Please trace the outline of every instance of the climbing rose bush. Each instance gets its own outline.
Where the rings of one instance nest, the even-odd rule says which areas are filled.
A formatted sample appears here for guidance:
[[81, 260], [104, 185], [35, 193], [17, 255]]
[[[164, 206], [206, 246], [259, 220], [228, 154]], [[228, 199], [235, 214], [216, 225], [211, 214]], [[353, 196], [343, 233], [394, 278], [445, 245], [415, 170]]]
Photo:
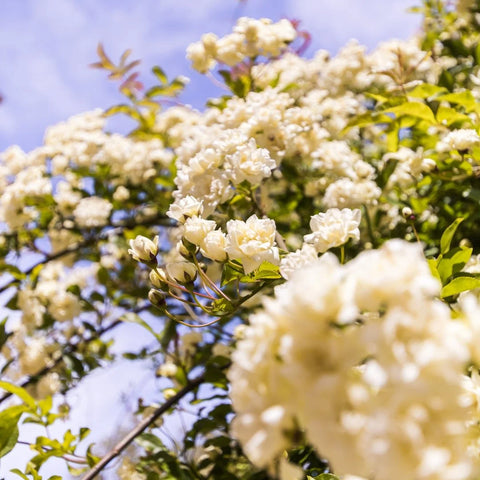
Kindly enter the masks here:
[[[43, 145], [27, 153], [13, 145], [0, 155], [0, 291], [6, 318], [0, 323], [0, 457], [14, 458], [26, 442], [31, 448], [30, 460], [7, 473], [13, 477], [40, 480], [57, 465], [66, 464], [72, 476], [92, 480], [113, 464], [119, 479], [204, 479], [277, 480], [356, 478], [371, 480], [473, 480], [480, 475], [480, 208], [480, 5], [477, 1], [425, 2], [417, 10], [423, 17], [423, 29], [414, 39], [386, 41], [370, 52], [353, 40], [333, 56], [323, 50], [304, 58], [311, 34], [295, 21], [241, 18], [225, 37], [208, 32], [185, 50], [193, 68], [225, 87], [199, 111], [168, 97], [177, 97], [188, 84], [186, 76], [171, 78], [158, 66], [152, 68], [153, 81], [140, 81], [128, 51], [115, 63], [99, 45], [97, 67], [121, 82], [122, 104], [81, 114], [47, 130]], [[120, 432], [114, 449], [88, 442], [89, 425], [70, 431], [60, 422], [69, 416], [69, 395], [92, 371], [109, 366], [118, 356], [137, 362], [155, 378], [152, 397], [137, 399], [134, 422]], [[111, 347], [126, 325], [148, 332], [150, 343], [123, 352]], [[135, 128], [127, 135], [107, 132], [106, 121], [110, 115], [127, 115]]]

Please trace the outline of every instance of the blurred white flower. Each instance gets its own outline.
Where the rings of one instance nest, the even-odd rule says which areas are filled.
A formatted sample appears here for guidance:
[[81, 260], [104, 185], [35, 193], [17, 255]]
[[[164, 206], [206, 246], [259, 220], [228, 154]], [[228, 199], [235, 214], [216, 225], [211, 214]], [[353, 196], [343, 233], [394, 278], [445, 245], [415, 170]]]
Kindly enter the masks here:
[[460, 151], [464, 151], [469, 149], [480, 142], [480, 137], [475, 129], [458, 129], [450, 132], [439, 142], [438, 142], [436, 147], [438, 151], [443, 152], [449, 151], [455, 149]]
[[313, 245], [318, 253], [322, 253], [331, 248], [345, 244], [351, 238], [358, 241], [360, 235], [359, 226], [361, 218], [361, 213], [359, 209], [352, 210], [347, 208], [340, 210], [336, 208], [332, 208], [323, 213], [312, 216], [310, 222], [310, 227], [313, 233], [304, 236], [304, 241]]

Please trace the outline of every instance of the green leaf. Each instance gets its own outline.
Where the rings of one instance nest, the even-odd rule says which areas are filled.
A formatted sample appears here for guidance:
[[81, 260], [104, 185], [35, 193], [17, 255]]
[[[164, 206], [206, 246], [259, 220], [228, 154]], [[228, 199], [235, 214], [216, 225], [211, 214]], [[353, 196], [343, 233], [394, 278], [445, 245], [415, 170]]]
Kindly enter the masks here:
[[452, 239], [459, 225], [464, 219], [462, 218], [458, 218], [443, 232], [440, 242], [440, 251], [442, 255], [449, 251]]
[[87, 449], [86, 454], [86, 459], [90, 468], [97, 464], [100, 460], [100, 457], [94, 455], [91, 451], [94, 445], [95, 444], [91, 444]]
[[50, 396], [38, 401], [38, 407], [40, 408], [41, 414], [42, 415], [47, 415], [50, 411], [52, 407], [53, 401], [51, 396]]
[[230, 313], [234, 311], [234, 307], [230, 301], [224, 298], [220, 298], [212, 302], [211, 306], [213, 315], [224, 315]]
[[6, 332], [6, 322], [8, 318], [9, 317], [5, 317], [0, 323], [0, 349], [1, 349], [11, 335], [11, 333]]
[[30, 480], [26, 475], [19, 470], [20, 469], [14, 468], [16, 469], [11, 469], [10, 472], [15, 474], [19, 476], [23, 479], [26, 480]]
[[223, 269], [222, 274], [221, 285], [222, 287], [235, 280], [238, 279], [242, 278], [244, 275], [243, 270], [241, 271], [241, 267], [238, 268], [238, 269], [234, 267], [229, 264], [226, 264]]
[[154, 453], [160, 451], [164, 451], [167, 449], [163, 443], [160, 438], [153, 434], [149, 433], [143, 433], [136, 438], [135, 441], [138, 445], [147, 451]]
[[165, 85], [168, 83], [168, 80], [166, 75], [162, 68], [158, 66], [154, 66], [152, 69], [153, 74], [154, 74], [161, 83]]
[[444, 298], [451, 296], [453, 296], [465, 291], [471, 290], [476, 288], [480, 288], [480, 278], [476, 278], [471, 276], [460, 276], [455, 278], [445, 286], [441, 289], [441, 297]]
[[258, 280], [277, 279], [282, 278], [279, 271], [279, 266], [278, 266], [266, 261], [264, 261], [258, 268], [255, 272], [254, 279]]
[[168, 85], [160, 86], [155, 86], [149, 89], [145, 94], [146, 97], [150, 98], [158, 96], [167, 96], [172, 97], [176, 96], [181, 92], [185, 85], [181, 80], [175, 79]]
[[0, 271], [3, 272], [7, 272], [11, 275], [16, 279], [19, 280], [23, 280], [26, 276], [18, 267], [5, 263], [1, 264], [0, 265]]
[[17, 442], [19, 433], [17, 426], [21, 416], [26, 411], [26, 407], [22, 405], [8, 408], [0, 413], [0, 458], [4, 456], [14, 448]]
[[479, 43], [475, 46], [474, 50], [474, 54], [475, 60], [477, 64], [480, 64], [480, 43]]
[[406, 115], [415, 117], [416, 118], [427, 121], [432, 124], [436, 123], [435, 117], [432, 111], [426, 104], [418, 102], [407, 102], [402, 104], [388, 109], [383, 112], [388, 113], [392, 113], [399, 117], [406, 116]]
[[450, 90], [454, 88], [455, 80], [452, 74], [447, 70], [443, 70], [440, 76], [439, 81], [439, 85], [445, 86], [445, 87]]
[[136, 111], [134, 107], [124, 104], [111, 107], [104, 112], [104, 116], [110, 116], [121, 113], [126, 115], [139, 122], [142, 122], [142, 117], [138, 111]]
[[369, 111], [362, 114], [355, 116], [342, 131], [341, 134], [344, 134], [353, 127], [363, 127], [375, 124], [379, 124], [384, 123], [388, 124], [392, 122], [393, 118], [387, 115], [377, 113], [373, 111]]
[[441, 278], [437, 268], [437, 259], [432, 258], [428, 258], [427, 261], [429, 267], [432, 275], [433, 276], [439, 280], [441, 283]]
[[66, 291], [75, 295], [79, 297], [81, 294], [81, 290], [79, 286], [75, 284], [72, 284], [67, 287]]
[[9, 392], [18, 397], [32, 410], [36, 409], [36, 403], [33, 397], [23, 388], [10, 383], [5, 381], [0, 381], [0, 388]]
[[441, 86], [423, 83], [414, 87], [407, 95], [410, 97], [426, 99], [427, 98], [433, 97], [439, 94], [443, 93], [447, 93], [449, 91], [445, 87], [441, 87]]
[[441, 106], [438, 108], [436, 116], [438, 123], [449, 126], [457, 122], [461, 122], [462, 123], [466, 122], [471, 123], [471, 120], [469, 116], [460, 112], [452, 107]]
[[79, 433], [79, 439], [80, 441], [84, 439], [89, 435], [91, 430], [89, 428], [85, 427], [81, 427]]
[[68, 450], [72, 445], [72, 443], [76, 440], [77, 436], [73, 434], [69, 428], [65, 433], [64, 435], [64, 439], [61, 446], [64, 450]]
[[168, 87], [162, 86], [153, 86], [153, 87], [146, 91], [145, 94], [146, 97], [151, 98], [157, 96], [162, 96], [165, 94], [164, 93]]
[[205, 382], [213, 384], [215, 387], [223, 389], [228, 391], [228, 382], [224, 371], [211, 363], [206, 370], [205, 375]]
[[466, 91], [454, 93], [451, 93], [437, 97], [436, 100], [440, 101], [444, 101], [456, 104], [465, 107], [466, 111], [468, 112], [475, 109], [476, 103], [475, 99], [473, 95], [470, 91], [466, 90]]
[[396, 152], [398, 150], [399, 136], [399, 127], [398, 122], [393, 122], [389, 127], [387, 131], [386, 130], [387, 143], [387, 147], [388, 151], [392, 152]]
[[366, 92], [365, 95], [367, 98], [371, 98], [377, 102], [379, 104], [385, 103], [386, 102], [390, 100], [389, 97], [384, 96], [379, 94], [369, 93], [371, 92]]
[[449, 251], [443, 255], [439, 257], [437, 265], [439, 275], [443, 284], [445, 284], [449, 277], [461, 271], [470, 258], [473, 250], [472, 248], [464, 247], [459, 247]]
[[388, 182], [389, 179], [395, 170], [396, 167], [399, 162], [399, 160], [392, 158], [385, 163], [384, 167], [381, 171], [377, 177], [376, 182], [377, 180], [377, 184], [382, 190]]
[[52, 457], [62, 457], [65, 453], [63, 450], [59, 449], [50, 449], [52, 450], [44, 451], [41, 453], [30, 459], [29, 463], [36, 469], [34, 470], [39, 470], [40, 467]]

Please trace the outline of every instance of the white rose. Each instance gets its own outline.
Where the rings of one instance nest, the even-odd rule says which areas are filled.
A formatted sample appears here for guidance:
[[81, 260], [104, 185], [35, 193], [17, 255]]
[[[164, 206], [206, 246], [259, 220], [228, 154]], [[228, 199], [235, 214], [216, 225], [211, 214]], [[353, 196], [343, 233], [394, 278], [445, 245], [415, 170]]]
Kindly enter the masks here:
[[198, 246], [202, 245], [208, 233], [212, 232], [216, 227], [215, 221], [209, 220], [205, 220], [199, 217], [195, 216], [186, 220], [184, 227], [184, 231], [183, 235], [185, 239], [194, 244]]
[[336, 208], [328, 209], [326, 213], [320, 213], [311, 217], [310, 226], [313, 233], [304, 236], [305, 242], [312, 244], [318, 252], [322, 253], [331, 248], [344, 244], [351, 238], [358, 240], [360, 235], [359, 226], [361, 217], [361, 213], [359, 209], [351, 210], [347, 208], [340, 210]]
[[458, 129], [451, 132], [444, 137], [437, 145], [437, 150], [442, 152], [445, 151], [449, 151], [454, 149], [462, 151], [462, 150], [466, 150], [472, 147], [476, 144], [480, 142], [480, 138], [476, 130], [472, 129]]
[[263, 148], [257, 148], [255, 139], [251, 138], [247, 144], [239, 146], [233, 154], [226, 156], [226, 161], [230, 164], [231, 176], [234, 183], [240, 183], [245, 180], [254, 185], [260, 183], [263, 178], [268, 178], [271, 174], [271, 170], [276, 167], [276, 162], [271, 158], [268, 150]]
[[120, 185], [115, 191], [113, 195], [113, 199], [119, 202], [126, 200], [130, 197], [130, 193], [128, 189], [122, 185]]
[[316, 249], [312, 245], [308, 244], [304, 244], [301, 249], [297, 250], [296, 252], [290, 253], [283, 258], [282, 259], [280, 265], [280, 273], [285, 279], [289, 279], [293, 272], [300, 268], [313, 262], [318, 259], [318, 255]]
[[167, 214], [170, 218], [174, 219], [181, 223], [185, 222], [186, 218], [200, 215], [202, 213], [203, 209], [202, 201], [197, 200], [196, 198], [190, 195], [186, 195], [188, 196], [178, 199], [176, 199], [174, 203], [171, 204]]
[[219, 230], [215, 230], [208, 233], [205, 238], [201, 250], [202, 254], [206, 257], [216, 261], [221, 262], [225, 261], [227, 256], [226, 251], [226, 245], [227, 243], [225, 234]]
[[159, 238], [157, 234], [153, 241], [139, 234], [134, 240], [130, 240], [129, 243], [131, 248], [128, 251], [136, 261], [148, 263], [152, 262], [156, 262], [156, 256], [158, 253], [158, 244]]
[[270, 219], [260, 219], [254, 214], [245, 222], [237, 220], [230, 220], [227, 224], [227, 253], [230, 258], [242, 261], [245, 273], [250, 273], [258, 267], [265, 261], [275, 264], [279, 264], [279, 256], [278, 249], [275, 245], [276, 226], [274, 221]]
[[109, 201], [96, 196], [82, 198], [73, 212], [75, 220], [79, 226], [88, 228], [95, 227], [104, 226], [108, 219], [112, 210], [113, 206]]
[[223, 63], [229, 66], [233, 66], [239, 63], [244, 60], [245, 55], [243, 39], [244, 41], [243, 35], [232, 33], [218, 40], [217, 44], [217, 48], [216, 57], [218, 61]]
[[214, 67], [216, 62], [206, 51], [205, 46], [200, 42], [196, 42], [191, 44], [187, 47], [187, 53], [186, 58], [192, 62], [192, 67], [196, 70], [201, 73], [205, 73]]

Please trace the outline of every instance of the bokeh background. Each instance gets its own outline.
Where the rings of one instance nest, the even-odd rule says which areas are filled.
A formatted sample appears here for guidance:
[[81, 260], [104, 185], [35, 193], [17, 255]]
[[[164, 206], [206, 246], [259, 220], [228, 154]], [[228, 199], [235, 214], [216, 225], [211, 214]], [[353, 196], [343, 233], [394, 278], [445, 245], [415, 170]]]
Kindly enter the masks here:
[[[106, 108], [122, 101], [117, 84], [107, 80], [105, 73], [87, 66], [97, 60], [96, 45], [102, 42], [108, 54], [116, 61], [126, 48], [133, 49], [132, 59], [141, 59], [140, 71], [142, 80], [148, 85], [153, 79], [149, 72], [154, 65], [160, 65], [170, 77], [184, 75], [192, 79], [180, 100], [201, 109], [209, 97], [222, 94], [220, 90], [208, 79], [193, 71], [185, 58], [185, 49], [192, 42], [199, 40], [202, 34], [211, 31], [220, 36], [229, 32], [239, 16], [299, 19], [302, 27], [312, 34], [312, 43], [306, 54], [307, 58], [320, 48], [328, 50], [333, 54], [352, 37], [371, 49], [381, 41], [393, 38], [407, 39], [420, 30], [420, 16], [406, 12], [419, 0], [126, 0], [0, 0], [0, 94], [4, 97], [0, 107], [0, 151], [13, 144], [19, 144], [25, 151], [40, 146], [46, 128], [72, 115], [99, 107]], [[93, 432], [89, 439], [105, 447], [109, 439], [118, 438], [122, 430], [131, 426], [133, 419], [127, 412], [135, 407], [135, 399], [142, 395], [147, 401], [155, 398], [156, 385], [148, 366], [139, 362], [131, 363], [121, 359], [109, 368], [95, 372], [66, 398], [72, 407], [71, 421], [58, 429], [90, 426]], [[116, 336], [116, 351], [134, 350], [151, 339], [136, 325], [125, 325]], [[24, 450], [8, 455], [0, 464], [0, 478], [9, 478], [11, 468], [22, 467], [31, 453], [26, 446]], [[70, 478], [61, 462], [44, 469], [45, 478], [54, 474]], [[114, 130], [127, 128], [120, 122], [112, 122], [109, 128]], [[105, 478], [116, 478], [114, 464]]]

